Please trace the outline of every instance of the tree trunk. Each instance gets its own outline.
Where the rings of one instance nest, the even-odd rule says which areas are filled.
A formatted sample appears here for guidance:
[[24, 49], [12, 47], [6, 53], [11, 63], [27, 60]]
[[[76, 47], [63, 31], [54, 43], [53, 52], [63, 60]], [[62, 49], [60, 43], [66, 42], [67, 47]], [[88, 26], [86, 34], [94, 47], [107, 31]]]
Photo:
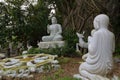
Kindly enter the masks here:
[[117, 25], [114, 25], [118, 23], [119, 22], [115, 20], [120, 16], [119, 12], [120, 14], [120, 1], [118, 0], [101, 0], [103, 1], [99, 0], [66, 0], [60, 1], [62, 0], [56, 0], [57, 10], [61, 13], [62, 21], [63, 30], [70, 28], [74, 30], [76, 30], [76, 31], [81, 33], [83, 31], [87, 32], [86, 36], [91, 34], [90, 33], [91, 29], [93, 29], [93, 20], [95, 16], [101, 13], [107, 14], [110, 18], [110, 22], [111, 22], [109, 27], [112, 32], [113, 30], [116, 36], [116, 39], [117, 43], [118, 43], [120, 39], [119, 35], [120, 29], [118, 29]]

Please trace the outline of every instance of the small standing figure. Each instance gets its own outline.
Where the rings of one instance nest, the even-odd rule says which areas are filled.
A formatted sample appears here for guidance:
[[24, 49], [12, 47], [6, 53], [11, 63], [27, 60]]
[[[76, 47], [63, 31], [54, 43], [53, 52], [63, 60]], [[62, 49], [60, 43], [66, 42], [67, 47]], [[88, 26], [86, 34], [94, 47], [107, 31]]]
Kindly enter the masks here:
[[84, 36], [84, 32], [85, 34], [84, 30], [82, 34], [78, 33], [75, 34], [77, 35], [79, 39], [79, 43], [76, 43], [76, 50], [77, 52], [81, 52], [79, 49], [79, 45], [83, 50], [83, 48], [86, 49], [88, 48], [88, 44], [89, 44], [92, 38], [92, 37], [96, 30], [94, 28], [91, 32], [91, 36], [88, 36], [88, 43], [83, 40]]

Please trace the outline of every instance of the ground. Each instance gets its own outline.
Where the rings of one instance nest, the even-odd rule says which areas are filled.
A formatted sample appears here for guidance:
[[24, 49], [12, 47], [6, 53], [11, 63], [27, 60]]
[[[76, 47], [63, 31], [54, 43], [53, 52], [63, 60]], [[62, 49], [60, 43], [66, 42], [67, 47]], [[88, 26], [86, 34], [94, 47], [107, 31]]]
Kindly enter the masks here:
[[[39, 73], [32, 73], [34, 74], [33, 78], [28, 78], [30, 79], [25, 78], [19, 79], [21, 78], [14, 78], [14, 79], [9, 77], [5, 77], [1, 80], [76, 80], [74, 79], [73, 79], [73, 75], [76, 74], [80, 73], [78, 71], [78, 70], [80, 63], [78, 62], [82, 61], [81, 58], [81, 57], [70, 58], [65, 58], [63, 57], [58, 59], [60, 61], [61, 69], [57, 70], [58, 71], [53, 70], [49, 72], [50, 71], [46, 72], [37, 74]], [[120, 63], [116, 64], [116, 66], [114, 70], [114, 73], [119, 76], [120, 76]]]

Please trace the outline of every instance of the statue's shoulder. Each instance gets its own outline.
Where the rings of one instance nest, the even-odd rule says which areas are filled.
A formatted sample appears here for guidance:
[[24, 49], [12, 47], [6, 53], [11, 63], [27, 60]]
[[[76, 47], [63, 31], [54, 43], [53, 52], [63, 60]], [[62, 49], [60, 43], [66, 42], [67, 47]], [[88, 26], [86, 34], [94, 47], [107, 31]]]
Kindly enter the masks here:
[[48, 28], [52, 28], [54, 25], [53, 26], [52, 24], [48, 26]]
[[101, 31], [97, 30], [99, 31], [95, 31], [93, 35], [93, 36], [97, 36], [101, 35]]
[[112, 35], [114, 39], [115, 37], [114, 33], [110, 31], [111, 37]]
[[61, 26], [61, 24], [57, 24], [57, 26]]
[[111, 31], [108, 31], [113, 35], [115, 34]]

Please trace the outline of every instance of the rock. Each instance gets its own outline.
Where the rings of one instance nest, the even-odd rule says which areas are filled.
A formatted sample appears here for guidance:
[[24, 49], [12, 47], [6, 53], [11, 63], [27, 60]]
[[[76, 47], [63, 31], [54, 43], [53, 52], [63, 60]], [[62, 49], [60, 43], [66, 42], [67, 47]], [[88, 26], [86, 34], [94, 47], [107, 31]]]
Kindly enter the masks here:
[[1, 54], [0, 55], [0, 59], [2, 59], [6, 57], [3, 53]]
[[27, 54], [28, 51], [23, 51], [22, 54]]
[[54, 60], [50, 63], [54, 64], [58, 64], [60, 62], [58, 60]]

